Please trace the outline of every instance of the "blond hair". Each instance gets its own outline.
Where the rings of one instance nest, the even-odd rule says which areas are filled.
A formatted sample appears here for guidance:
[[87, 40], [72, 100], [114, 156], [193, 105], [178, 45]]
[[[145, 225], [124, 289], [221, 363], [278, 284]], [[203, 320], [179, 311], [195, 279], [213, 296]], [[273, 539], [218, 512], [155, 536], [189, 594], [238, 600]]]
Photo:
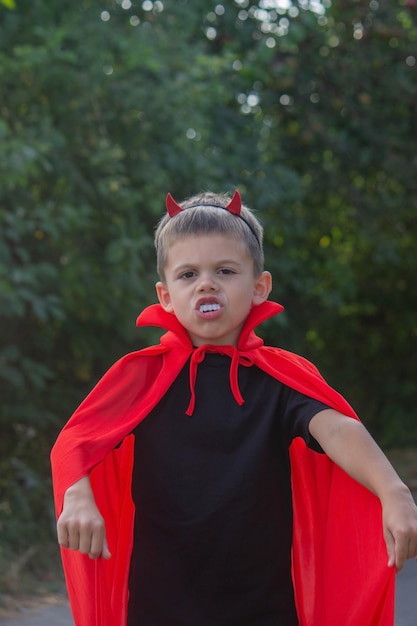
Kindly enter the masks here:
[[242, 205], [240, 216], [231, 213], [227, 210], [223, 210], [230, 201], [230, 196], [223, 194], [217, 194], [209, 192], [204, 192], [189, 198], [180, 204], [183, 210], [172, 218], [167, 214], [163, 216], [157, 225], [154, 240], [157, 258], [157, 270], [161, 280], [165, 280], [164, 271], [167, 262], [168, 248], [181, 237], [192, 235], [205, 235], [214, 233], [226, 235], [242, 242], [254, 263], [254, 273], [256, 277], [262, 273], [264, 265], [263, 240], [263, 229], [259, 221], [248, 207]]

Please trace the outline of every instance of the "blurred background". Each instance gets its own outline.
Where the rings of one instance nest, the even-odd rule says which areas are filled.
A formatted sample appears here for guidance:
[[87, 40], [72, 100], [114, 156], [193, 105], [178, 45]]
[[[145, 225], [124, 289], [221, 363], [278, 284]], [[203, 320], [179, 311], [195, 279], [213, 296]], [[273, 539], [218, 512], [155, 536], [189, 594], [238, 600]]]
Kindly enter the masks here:
[[274, 275], [273, 298], [285, 305], [285, 312], [262, 327], [264, 341], [300, 353], [314, 361], [329, 382], [347, 397], [379, 443], [399, 463], [417, 461], [417, 25], [417, 0], [231, 0], [221, 3], [209, 0], [78, 0], [0, 0], [0, 595], [18, 591], [27, 572], [47, 586], [57, 582], [50, 565], [57, 560], [48, 453], [58, 433], [80, 401], [117, 357], [158, 340], [159, 332], [135, 328], [135, 316], [155, 299], [154, 225], [164, 212], [165, 195], [169, 190], [178, 201], [202, 190], [231, 193], [238, 187], [246, 204], [255, 209], [266, 230], [266, 266]]

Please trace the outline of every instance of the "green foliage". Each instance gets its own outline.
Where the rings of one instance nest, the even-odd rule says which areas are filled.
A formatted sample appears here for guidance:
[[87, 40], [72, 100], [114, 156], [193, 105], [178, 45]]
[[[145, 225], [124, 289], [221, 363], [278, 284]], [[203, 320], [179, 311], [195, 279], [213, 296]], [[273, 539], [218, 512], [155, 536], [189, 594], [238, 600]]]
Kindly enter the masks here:
[[[381, 441], [387, 444], [406, 442], [405, 431], [415, 440], [417, 431], [410, 418], [414, 406], [415, 390], [411, 373], [416, 367], [416, 328], [414, 312], [417, 304], [417, 292], [413, 277], [417, 269], [417, 258], [413, 253], [417, 232], [417, 203], [414, 191], [416, 159], [412, 149], [417, 130], [411, 106], [415, 95], [415, 45], [417, 30], [412, 24], [410, 12], [382, 2], [379, 9], [365, 2], [330, 8], [321, 26], [305, 32], [305, 38], [280, 55], [280, 61], [271, 75], [269, 91], [282, 101], [282, 85], [284, 80], [288, 104], [281, 107], [274, 134], [277, 160], [283, 158], [288, 167], [299, 173], [303, 200], [293, 208], [299, 226], [289, 233], [289, 258], [294, 257], [296, 277], [291, 274], [292, 290], [299, 279], [294, 308], [303, 310], [301, 321], [306, 331], [300, 350], [313, 356], [353, 401]], [[300, 14], [297, 20], [306, 27], [304, 16]], [[311, 55], [312, 45], [318, 53]]]
[[0, 2], [0, 172], [0, 431], [0, 542], [23, 552], [35, 534], [45, 540], [53, 533], [48, 454], [57, 433], [80, 400], [114, 359], [155, 339], [154, 335], [135, 331], [134, 318], [141, 309], [154, 300], [155, 275], [152, 235], [168, 190], [179, 199], [203, 189], [231, 191], [238, 185], [247, 204], [256, 208], [266, 228], [267, 263], [275, 278], [274, 295], [288, 311], [264, 330], [266, 340], [312, 357], [333, 384], [348, 396], [384, 445], [417, 443], [417, 428], [412, 417], [417, 395], [413, 373], [417, 371], [416, 328], [417, 289], [415, 157], [416, 38], [415, 9], [411, 2], [337, 2], [313, 13], [301, 2], [284, 11], [245, 0], [230, 3], [173, 1], [137, 4], [92, 0], [68, 2], [21, 0]]

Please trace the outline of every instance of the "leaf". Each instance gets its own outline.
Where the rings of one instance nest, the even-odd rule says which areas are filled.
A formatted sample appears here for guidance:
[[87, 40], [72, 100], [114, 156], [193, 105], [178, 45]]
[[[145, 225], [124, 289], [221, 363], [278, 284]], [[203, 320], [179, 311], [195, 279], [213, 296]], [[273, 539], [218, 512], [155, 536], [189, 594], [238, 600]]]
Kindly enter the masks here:
[[0, 0], [0, 4], [11, 10], [13, 10], [16, 8], [16, 4], [15, 0]]

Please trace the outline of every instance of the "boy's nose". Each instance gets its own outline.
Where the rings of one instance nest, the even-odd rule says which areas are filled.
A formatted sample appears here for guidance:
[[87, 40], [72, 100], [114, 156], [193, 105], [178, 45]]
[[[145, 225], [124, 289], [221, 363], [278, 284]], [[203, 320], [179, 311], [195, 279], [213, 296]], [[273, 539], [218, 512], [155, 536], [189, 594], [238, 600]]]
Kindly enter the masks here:
[[206, 274], [201, 276], [198, 287], [200, 291], [215, 291], [218, 289], [217, 284], [214, 277], [210, 274]]

